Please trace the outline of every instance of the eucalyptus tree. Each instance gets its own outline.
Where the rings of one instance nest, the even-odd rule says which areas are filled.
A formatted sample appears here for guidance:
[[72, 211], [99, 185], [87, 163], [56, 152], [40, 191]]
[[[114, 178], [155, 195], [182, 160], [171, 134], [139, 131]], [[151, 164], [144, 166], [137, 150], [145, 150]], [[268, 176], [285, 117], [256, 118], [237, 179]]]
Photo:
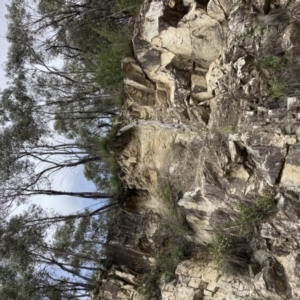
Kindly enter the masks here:
[[[125, 48], [113, 39], [113, 35], [103, 33], [103, 26], [112, 31], [125, 15], [114, 11], [115, 0], [11, 0], [7, 6], [8, 31], [7, 36], [10, 46], [6, 64], [8, 87], [0, 93], [0, 259], [0, 298], [16, 300], [43, 299], [56, 300], [85, 298], [93, 287], [96, 271], [105, 267], [105, 256], [102, 248], [106, 238], [107, 222], [106, 213], [118, 206], [117, 196], [107, 187], [110, 175], [99, 150], [99, 139], [106, 136], [118, 111], [117, 103], [114, 99], [118, 92], [122, 77], [120, 73], [108, 74], [106, 69], [120, 70], [120, 55], [128, 52], [128, 41]], [[18, 205], [29, 201], [31, 197], [40, 195], [56, 196], [61, 195], [91, 199], [101, 199], [100, 207], [68, 215], [50, 214], [34, 204], [21, 214], [12, 216], [11, 213]], [[80, 165], [85, 165], [85, 176], [96, 183], [98, 190], [94, 192], [54, 190], [52, 184], [52, 178], [60, 171], [75, 168]], [[57, 59], [63, 60], [61, 67], [53, 63]], [[53, 239], [49, 239], [49, 228], [54, 232]], [[113, 54], [113, 62], [109, 53]]]
[[[48, 222], [52, 217], [40, 207], [35, 205], [30, 207], [21, 214], [13, 216], [8, 219], [0, 218], [0, 258], [1, 262], [0, 269], [0, 293], [1, 299], [21, 300], [40, 299], [77, 299], [87, 296], [91, 290], [95, 288], [94, 274], [105, 267], [102, 251], [100, 244], [104, 242], [106, 233], [104, 228], [106, 220], [101, 216], [90, 218], [86, 217], [91, 213], [87, 211], [77, 214], [82, 217], [78, 220], [74, 218], [66, 218], [65, 222], [55, 220], [51, 223]], [[49, 235], [49, 229], [56, 231], [52, 239]]]
[[[24, 94], [30, 101], [30, 112], [26, 111], [27, 115], [31, 116], [36, 121], [40, 119], [44, 122], [55, 121], [59, 129], [63, 128], [73, 135], [78, 135], [79, 128], [84, 126], [92, 132], [109, 124], [107, 120], [113, 118], [117, 113], [117, 104], [112, 100], [115, 96], [115, 91], [108, 90], [108, 85], [106, 81], [101, 83], [95, 81], [94, 66], [99, 64], [99, 57], [95, 61], [97, 52], [105, 53], [111, 50], [111, 42], [109, 37], [98, 33], [104, 24], [109, 25], [112, 21], [112, 14], [110, 8], [114, 5], [112, 1], [98, 1], [94, 0], [86, 1], [41, 0], [37, 2], [26, 0], [11, 0], [8, 6], [8, 17], [9, 25], [7, 37], [10, 43], [9, 55], [6, 64], [7, 75], [10, 79], [9, 88], [2, 93], [1, 109], [15, 111], [17, 105], [23, 113], [25, 102], [20, 101], [20, 97], [25, 101]], [[63, 58], [63, 67], [58, 67], [53, 64], [53, 60]], [[12, 97], [19, 100], [14, 107], [10, 107]], [[103, 59], [103, 64], [107, 62], [107, 54]], [[118, 73], [120, 73], [120, 63], [118, 59]], [[64, 43], [59, 46], [55, 43]], [[106, 64], [102, 71], [107, 69]], [[118, 78], [119, 82], [121, 78], [119, 74]], [[73, 51], [77, 51], [76, 56]]]

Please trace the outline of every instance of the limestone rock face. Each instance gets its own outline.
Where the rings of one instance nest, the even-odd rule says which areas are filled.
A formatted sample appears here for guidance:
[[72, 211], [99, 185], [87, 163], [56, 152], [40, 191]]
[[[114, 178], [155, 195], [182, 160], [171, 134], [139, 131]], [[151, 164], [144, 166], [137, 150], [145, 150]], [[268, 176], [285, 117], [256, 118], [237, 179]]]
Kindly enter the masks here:
[[[124, 230], [111, 233], [108, 241], [109, 257], [117, 279], [103, 274], [101, 289], [93, 294], [96, 299], [138, 299], [139, 273], [150, 272], [154, 262], [153, 254], [161, 245], [158, 240], [161, 218], [167, 213], [160, 190], [162, 184], [172, 185], [176, 198], [176, 204], [184, 213], [186, 223], [190, 230], [187, 239], [193, 246], [190, 257], [179, 264], [171, 281], [162, 276], [157, 282], [161, 292], [158, 299], [171, 300], [287, 299], [300, 299], [300, 257], [299, 252], [300, 230], [300, 96], [298, 79], [300, 73], [299, 48], [299, 29], [300, 5], [289, 1], [230, 1], [220, 0], [150, 1], [146, 0], [137, 19], [133, 43], [135, 57], [123, 59], [125, 101], [122, 113], [122, 122], [114, 147], [120, 167], [120, 176], [130, 191], [123, 206], [124, 212], [118, 221]], [[209, 250], [219, 232], [225, 235], [229, 232], [234, 238], [230, 244], [235, 250], [235, 260], [229, 257], [239, 270], [221, 269]]]
[[287, 155], [286, 156], [281, 181], [281, 185], [287, 188], [288, 189], [290, 189], [298, 191], [300, 187], [300, 158], [299, 153], [300, 155], [300, 149], [299, 144], [294, 144], [296, 145], [291, 145], [288, 150], [289, 150]]
[[191, 59], [203, 68], [208, 68], [211, 62], [218, 58], [221, 53], [222, 45], [222, 33], [220, 24], [209, 16], [203, 11], [192, 8], [188, 14], [187, 14], [181, 19], [176, 28], [171, 26], [161, 32], [158, 37], [160, 39], [161, 47], [164, 48], [178, 56], [187, 59]]
[[135, 276], [129, 273], [119, 270], [118, 266], [113, 266], [109, 272], [99, 272], [97, 280], [102, 283], [99, 287], [91, 292], [91, 298], [94, 299], [120, 300], [143, 300], [143, 298], [134, 290], [139, 283]]
[[161, 94], [165, 94], [171, 103], [178, 101], [183, 97], [187, 97], [190, 92], [190, 87], [191, 73], [199, 74], [195, 72], [195, 62], [198, 69], [202, 69], [199, 73], [204, 77], [210, 64], [221, 55], [223, 40], [223, 34], [221, 26], [218, 21], [212, 18], [202, 9], [196, 9], [196, 2], [192, 2], [188, 4], [178, 3], [174, 7], [166, 6], [161, 1], [144, 4], [143, 11], [137, 24], [138, 29], [135, 37], [133, 41], [136, 52], [136, 56], [144, 71], [151, 80], [161, 83], [157, 90], [161, 90]]

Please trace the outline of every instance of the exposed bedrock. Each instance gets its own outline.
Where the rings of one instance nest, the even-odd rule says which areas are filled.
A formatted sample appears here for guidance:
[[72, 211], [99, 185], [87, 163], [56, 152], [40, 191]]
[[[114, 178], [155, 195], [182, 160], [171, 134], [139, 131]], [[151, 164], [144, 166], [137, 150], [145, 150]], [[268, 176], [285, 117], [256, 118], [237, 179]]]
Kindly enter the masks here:
[[[170, 282], [160, 282], [161, 298], [166, 300], [227, 299], [300, 299], [300, 142], [300, 118], [299, 85], [295, 79], [300, 75], [299, 48], [299, 29], [300, 5], [292, 1], [282, 0], [270, 1], [177, 0], [173, 1], [145, 1], [137, 21], [133, 41], [135, 58], [127, 57], [123, 60], [125, 91], [125, 101], [122, 113], [122, 124], [113, 148], [117, 155], [121, 169], [120, 176], [131, 191], [123, 209], [136, 217], [122, 217], [119, 221], [123, 231], [112, 233], [108, 242], [108, 252], [114, 267], [113, 276], [102, 274], [103, 282], [108, 286], [117, 286], [113, 296], [102, 292], [102, 299], [139, 299], [137, 277], [139, 272], [147, 272], [153, 263], [153, 251], [158, 245], [156, 239], [159, 229], [159, 223], [165, 211], [159, 190], [161, 186], [167, 184], [172, 185], [177, 196], [177, 204], [183, 211], [190, 230], [189, 240], [198, 250], [189, 259], [181, 262], [176, 268], [176, 279]], [[251, 238], [246, 237], [248, 250], [243, 267], [248, 275], [244, 276], [220, 270], [209, 256], [207, 251], [217, 231], [236, 221], [240, 205], [252, 207], [265, 192], [273, 194], [272, 212], [253, 225]]]

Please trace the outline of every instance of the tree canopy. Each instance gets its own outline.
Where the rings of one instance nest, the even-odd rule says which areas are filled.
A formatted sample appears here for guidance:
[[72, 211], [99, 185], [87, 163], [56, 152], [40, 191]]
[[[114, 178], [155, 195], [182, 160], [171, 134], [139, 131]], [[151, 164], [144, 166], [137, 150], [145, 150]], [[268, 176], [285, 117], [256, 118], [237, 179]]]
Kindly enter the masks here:
[[[117, 191], [110, 186], [110, 180], [117, 165], [111, 153], [106, 150], [105, 144], [114, 131], [114, 121], [118, 114], [122, 89], [121, 57], [131, 53], [130, 34], [126, 24], [133, 14], [132, 8], [125, 9], [114, 0], [10, 0], [7, 9], [8, 31], [6, 37], [10, 44], [5, 67], [8, 86], [0, 92], [0, 203], [1, 207], [0, 222], [0, 298], [15, 300], [43, 300], [79, 299], [86, 297], [94, 287], [98, 271], [105, 267], [105, 255], [103, 251], [108, 221], [107, 212], [118, 207]], [[101, 201], [97, 208], [66, 215], [49, 212], [37, 205], [29, 204], [32, 196], [39, 197], [43, 195], [53, 196], [64, 195]], [[54, 189], [52, 182], [58, 172], [74, 168], [84, 164], [84, 176], [95, 183], [96, 191], [67, 191]], [[20, 214], [13, 213], [17, 206], [26, 203], [27, 208]]]

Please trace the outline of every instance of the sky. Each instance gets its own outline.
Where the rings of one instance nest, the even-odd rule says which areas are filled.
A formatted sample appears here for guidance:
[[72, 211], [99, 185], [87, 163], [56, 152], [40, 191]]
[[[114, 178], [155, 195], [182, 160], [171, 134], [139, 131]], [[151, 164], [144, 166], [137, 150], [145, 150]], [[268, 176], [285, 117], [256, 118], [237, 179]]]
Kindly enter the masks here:
[[6, 81], [4, 72], [3, 67], [4, 62], [5, 62], [8, 49], [8, 44], [5, 38], [4, 38], [6, 34], [7, 30], [7, 22], [5, 18], [6, 10], [5, 2], [6, 4], [7, 2], [8, 1], [1, 0], [0, 3], [0, 89], [6, 88], [5, 87]]
[[[103, 200], [93, 200], [67, 196], [48, 196], [42, 195], [40, 196], [31, 197], [31, 202], [38, 204], [45, 209], [49, 209], [65, 215], [75, 213], [87, 207], [91, 207], [92, 210], [102, 206]], [[72, 192], [78, 192], [87, 191], [92, 192], [96, 189], [94, 184], [86, 180], [83, 174], [83, 166], [82, 165], [73, 169], [63, 170], [57, 173], [56, 174], [52, 184], [53, 190], [58, 190]], [[5, 77], [4, 64], [6, 60], [9, 45], [5, 37], [7, 30], [7, 22], [5, 17], [6, 11], [5, 3], [9, 3], [9, 0], [0, 0], [0, 90], [3, 90], [6, 86], [7, 81]], [[24, 205], [18, 208], [12, 213], [14, 214], [22, 213], [29, 205]], [[53, 233], [53, 231], [48, 232], [50, 239]], [[57, 274], [67, 275], [60, 270]], [[55, 64], [60, 62], [58, 59]]]
[[[91, 205], [95, 205], [97, 202], [93, 200], [64, 196], [36, 196], [32, 201], [40, 205], [44, 208], [53, 209], [64, 214], [70, 214]], [[75, 169], [60, 172], [56, 176], [53, 183], [53, 189], [72, 192], [87, 191], [95, 191], [95, 186], [84, 178], [83, 171], [83, 166], [80, 166]], [[5, 37], [7, 30], [7, 21], [5, 17], [6, 12], [6, 8], [5, 4], [10, 2], [7, 0], [0, 0], [0, 90], [5, 89], [7, 81], [5, 77], [4, 66], [9, 45]], [[14, 212], [19, 212], [24, 208], [19, 208]], [[102, 202], [98, 202], [98, 206], [100, 206]]]

